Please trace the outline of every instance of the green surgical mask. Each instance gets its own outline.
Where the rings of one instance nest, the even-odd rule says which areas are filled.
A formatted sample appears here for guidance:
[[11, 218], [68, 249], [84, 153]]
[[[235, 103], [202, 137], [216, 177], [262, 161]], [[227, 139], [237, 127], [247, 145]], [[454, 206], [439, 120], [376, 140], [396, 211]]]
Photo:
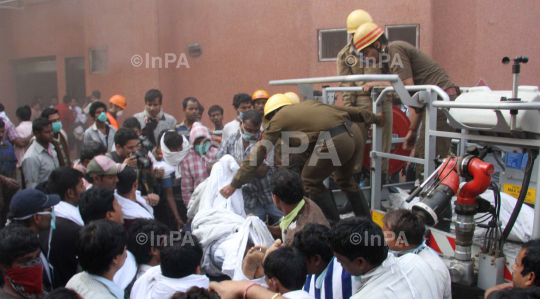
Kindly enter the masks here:
[[98, 117], [97, 119], [101, 122], [103, 122], [107, 121], [107, 114], [104, 112], [102, 112]]
[[204, 144], [200, 145], [195, 145], [194, 148], [196, 152], [203, 155], [207, 153], [211, 146], [210, 141], [206, 141]]

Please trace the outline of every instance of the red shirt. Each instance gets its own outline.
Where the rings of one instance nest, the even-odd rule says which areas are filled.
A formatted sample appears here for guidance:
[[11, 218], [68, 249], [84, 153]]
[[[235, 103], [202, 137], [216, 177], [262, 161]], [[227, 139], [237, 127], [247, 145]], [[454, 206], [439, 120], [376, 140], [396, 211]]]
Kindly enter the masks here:
[[62, 103], [55, 106], [55, 109], [58, 110], [59, 116], [62, 123], [62, 127], [64, 130], [68, 130], [70, 124], [74, 123], [75, 119], [75, 116], [74, 116], [72, 111], [66, 103]]

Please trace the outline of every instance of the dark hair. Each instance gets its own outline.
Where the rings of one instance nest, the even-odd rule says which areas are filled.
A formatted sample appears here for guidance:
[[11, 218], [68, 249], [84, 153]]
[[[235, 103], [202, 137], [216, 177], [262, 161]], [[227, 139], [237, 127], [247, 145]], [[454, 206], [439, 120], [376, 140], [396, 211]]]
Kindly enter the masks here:
[[5, 126], [4, 120], [0, 118], [0, 128], [4, 128]]
[[49, 293], [42, 299], [79, 299], [83, 297], [73, 290], [65, 288], [58, 288]]
[[303, 199], [304, 195], [304, 191], [301, 178], [297, 173], [292, 171], [285, 168], [279, 168], [272, 176], [270, 182], [271, 190], [272, 194], [276, 195], [282, 201], [289, 205], [297, 204]]
[[48, 181], [48, 186], [49, 190], [48, 194], [57, 194], [64, 200], [66, 192], [71, 189], [74, 190], [81, 181], [83, 174], [79, 171], [70, 167], [60, 167], [53, 170], [50, 175]]
[[[383, 45], [388, 44], [388, 40], [386, 36], [384, 35], [386, 34], [382, 34], [376, 41], [378, 41]], [[376, 42], [373, 42], [373, 43], [365, 47], [375, 48], [374, 47], [374, 43]]]
[[71, 100], [72, 99], [74, 98], [68, 95], [65, 95], [63, 98], [63, 103], [64, 103], [68, 104]]
[[4, 265], [10, 268], [15, 260], [39, 249], [40, 243], [37, 235], [30, 229], [21, 225], [15, 224], [11, 224], [0, 230], [0, 264]]
[[101, 92], [98, 90], [94, 90], [91, 95], [92, 96], [98, 99], [101, 99]]
[[31, 115], [32, 113], [31, 108], [27, 105], [20, 107], [16, 110], [16, 114], [18, 118], [20, 118], [21, 121], [28, 121], [31, 119]]
[[94, 275], [101, 275], [110, 270], [111, 263], [116, 256], [123, 254], [126, 246], [128, 237], [125, 228], [121, 225], [109, 220], [102, 219], [86, 225], [80, 230], [76, 239], [76, 247], [79, 263], [84, 271]]
[[324, 225], [316, 224], [307, 224], [301, 231], [297, 232], [294, 236], [294, 240], [292, 246], [299, 250], [306, 259], [314, 257], [315, 255], [319, 255], [324, 262], [329, 263], [334, 256], [332, 250], [328, 244], [328, 240], [327, 236], [330, 229]]
[[264, 273], [268, 279], [276, 278], [281, 284], [285, 288], [289, 290], [301, 290], [306, 281], [307, 269], [306, 261], [300, 252], [295, 247], [283, 247], [272, 252], [265, 258], [263, 267], [264, 269]]
[[[351, 261], [361, 257], [365, 259], [370, 265], [375, 266], [381, 265], [388, 255], [388, 248], [384, 240], [384, 235], [381, 227], [371, 221], [355, 217], [339, 221], [336, 225], [331, 228], [328, 234], [328, 241], [332, 251], [344, 256]], [[360, 242], [354, 242], [353, 236], [357, 236]]]
[[41, 117], [34, 120], [32, 124], [32, 130], [35, 134], [35, 132], [40, 132], [46, 127], [52, 124], [51, 123], [47, 118], [45, 118]]
[[254, 126], [258, 127], [261, 125], [262, 121], [262, 117], [257, 111], [253, 110], [248, 110], [243, 114], [242, 121], [245, 122], [249, 120]]
[[[146, 264], [150, 262], [151, 258], [150, 254], [149, 254], [152, 247], [156, 247], [161, 248], [161, 245], [153, 242], [147, 242], [141, 243], [138, 236], [142, 234], [146, 236], [147, 240], [151, 240], [152, 236], [156, 240], [162, 240], [157, 236], [167, 236], [171, 230], [166, 225], [159, 221], [152, 219], [136, 219], [129, 228], [128, 249], [135, 257], [137, 264]], [[165, 243], [167, 240], [163, 239]]]
[[220, 299], [220, 297], [217, 293], [211, 292], [206, 289], [197, 287], [192, 287], [186, 292], [177, 292], [172, 295], [169, 299]]
[[497, 295], [493, 298], [500, 299], [540, 299], [540, 287], [515, 288], [511, 287], [512, 288], [505, 288], [499, 291], [497, 291]]
[[134, 140], [138, 140], [138, 136], [136, 132], [133, 130], [129, 128], [121, 127], [116, 133], [114, 137], [114, 141], [116, 145], [120, 145], [122, 147], [126, 145], [129, 141]]
[[95, 102], [91, 104], [89, 111], [89, 115], [93, 118], [95, 117], [95, 113], [98, 108], [104, 108], [106, 112], [107, 111], [107, 107], [103, 102], [99, 101], [95, 101]]
[[0, 103], [0, 112], [4, 112], [5, 109], [2, 103]]
[[137, 179], [137, 173], [135, 169], [131, 167], [125, 167], [124, 170], [117, 174], [118, 180], [117, 184], [116, 185], [117, 193], [121, 195], [129, 193], [132, 189], [134, 184]]
[[203, 105], [199, 102], [198, 108], [201, 114], [203, 113], [205, 109]]
[[534, 273], [535, 278], [535, 282], [534, 282], [536, 286], [540, 286], [540, 239], [534, 239], [536, 240], [531, 240], [523, 244], [522, 249], [526, 249], [526, 252], [523, 257], [522, 261], [523, 269], [520, 275], [524, 276], [532, 272]]
[[400, 209], [398, 210], [391, 210], [384, 216], [383, 221], [384, 225], [390, 230], [397, 236], [400, 234], [404, 234], [408, 243], [414, 245], [421, 245], [424, 239], [425, 230], [426, 230], [425, 226], [412, 211], [404, 209]]
[[214, 105], [210, 107], [208, 111], [208, 115], [210, 116], [212, 112], [219, 111], [223, 116], [224, 112], [224, 111], [222, 107], [218, 105]]
[[80, 199], [79, 204], [79, 211], [83, 220], [86, 225], [95, 220], [104, 219], [106, 216], [107, 212], [111, 212], [114, 211], [113, 203], [115, 199], [113, 190], [105, 189], [106, 188], [93, 187], [83, 192]]
[[185, 109], [190, 101], [193, 102], [195, 102], [199, 104], [199, 108], [200, 108], [200, 104], [198, 100], [194, 97], [188, 97], [184, 99], [182, 103], [183, 108]]
[[80, 156], [80, 160], [81, 164], [84, 160], [92, 160], [95, 156], [99, 155], [103, 155], [107, 153], [107, 149], [103, 143], [97, 141], [91, 140], [87, 140], [89, 141], [85, 141], [82, 147]]
[[165, 135], [164, 139], [164, 143], [167, 147], [168, 148], [182, 146], [183, 142], [183, 137], [176, 132], [166, 132]]
[[249, 95], [245, 93], [238, 93], [240, 94], [235, 94], [233, 98], [233, 105], [237, 110], [241, 104], [244, 103], [250, 103], [248, 104], [252, 105], [252, 97]]
[[145, 103], [152, 101], [157, 98], [159, 98], [159, 102], [161, 105], [163, 96], [162, 94], [159, 90], [155, 89], [151, 89], [147, 91], [145, 95]]
[[126, 128], [131, 128], [129, 129], [137, 128], [140, 130], [141, 130], [141, 126], [138, 120], [134, 117], [128, 117], [123, 123], [123, 127]]
[[182, 278], [196, 273], [196, 270], [199, 266], [203, 256], [203, 250], [196, 236], [189, 233], [180, 233], [180, 240], [173, 239], [167, 240], [167, 244], [160, 250], [161, 269], [164, 276], [171, 278]]
[[50, 115], [57, 114], [59, 113], [57, 109], [51, 108], [46, 108], [42, 111], [41, 116], [42, 118], [46, 118], [48, 119]]

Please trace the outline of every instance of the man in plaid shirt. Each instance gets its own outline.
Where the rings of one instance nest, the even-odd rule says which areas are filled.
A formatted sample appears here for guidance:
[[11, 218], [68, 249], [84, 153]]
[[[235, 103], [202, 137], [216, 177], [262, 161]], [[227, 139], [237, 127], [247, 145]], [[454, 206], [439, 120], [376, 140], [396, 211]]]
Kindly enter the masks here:
[[182, 176], [181, 181], [182, 197], [184, 202], [187, 207], [195, 188], [206, 179], [209, 175], [207, 168], [208, 164], [214, 157], [217, 151], [216, 147], [211, 147], [212, 136], [207, 128], [199, 122], [195, 122], [192, 126], [189, 139], [191, 147], [190, 152], [181, 163], [181, 172]]
[[[275, 171], [273, 164], [273, 149], [267, 156], [270, 162], [266, 161], [259, 168], [252, 182], [243, 186], [242, 189], [246, 214], [253, 214], [263, 220], [267, 215], [277, 222], [283, 217], [283, 213], [276, 208], [272, 200], [270, 184], [270, 179]], [[259, 137], [262, 117], [256, 110], [249, 110], [243, 114], [242, 121], [239, 131], [224, 140], [215, 157], [217, 161], [227, 154], [233, 156], [239, 164], [249, 155]]]

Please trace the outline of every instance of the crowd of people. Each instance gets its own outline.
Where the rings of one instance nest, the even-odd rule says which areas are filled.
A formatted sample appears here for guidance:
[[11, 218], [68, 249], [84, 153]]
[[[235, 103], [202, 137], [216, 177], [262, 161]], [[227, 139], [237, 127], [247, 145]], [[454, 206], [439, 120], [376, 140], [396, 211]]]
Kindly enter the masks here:
[[[205, 109], [196, 97], [187, 97], [181, 102], [185, 118], [181, 123], [162, 109], [164, 97], [158, 89], [150, 89], [144, 96], [144, 110], [124, 119], [120, 127], [119, 119], [128, 105], [128, 99], [116, 94], [105, 103], [96, 89], [81, 108], [76, 99], [66, 94], [61, 101], [55, 95], [45, 107], [41, 96], [30, 105], [16, 109], [18, 127], [11, 121], [0, 103], [0, 273], [3, 278], [0, 298], [32, 298], [231, 299], [235, 298], [266, 299], [452, 298], [450, 273], [438, 254], [426, 244], [426, 226], [409, 210], [388, 211], [381, 227], [372, 221], [369, 205], [360, 189], [358, 180], [368, 128], [372, 125], [384, 126], [383, 150], [388, 151], [392, 116], [386, 99], [382, 114], [371, 113], [368, 91], [375, 86], [386, 86], [387, 82], [363, 83], [364, 92], [344, 93], [344, 106], [334, 106], [311, 100], [302, 101], [295, 93], [269, 95], [265, 90], [235, 94], [231, 102], [237, 117], [224, 125], [224, 108], [215, 104], [207, 110], [213, 129], [201, 124]], [[440, 86], [452, 97], [460, 93], [442, 69], [424, 53], [401, 42], [389, 42], [365, 11], [354, 11], [350, 17], [351, 41], [338, 57], [338, 74], [343, 75], [365, 73], [362, 67], [343, 62], [350, 53], [371, 57], [388, 50], [409, 59], [402, 69], [373, 69], [366, 72], [399, 74], [405, 85], [423, 84]], [[514, 265], [513, 283], [496, 286], [485, 293], [486, 298], [538, 298], [540, 282], [540, 239], [524, 243]], [[353, 217], [343, 219], [324, 182], [329, 177], [344, 194]], [[421, 111], [411, 111], [412, 122], [404, 147], [413, 147], [422, 119]], [[444, 138], [437, 138], [437, 151], [448, 151]], [[435, 75], [423, 76], [423, 69], [437, 70]], [[388, 161], [384, 161], [382, 174], [388, 177]], [[423, 148], [418, 148], [417, 154], [423, 155]]]

